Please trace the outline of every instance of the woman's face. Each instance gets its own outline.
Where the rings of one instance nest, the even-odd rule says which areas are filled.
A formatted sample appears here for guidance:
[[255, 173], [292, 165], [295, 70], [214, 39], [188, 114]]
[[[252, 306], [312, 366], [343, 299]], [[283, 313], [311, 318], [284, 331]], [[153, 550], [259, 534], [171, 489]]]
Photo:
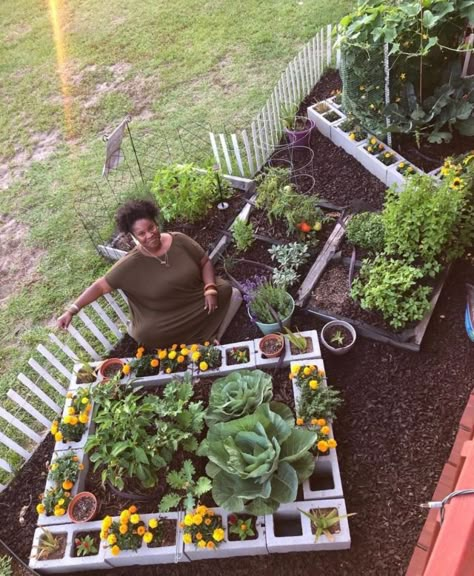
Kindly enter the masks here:
[[159, 248], [161, 244], [159, 228], [153, 220], [147, 219], [139, 219], [132, 225], [132, 233], [144, 247], [150, 250], [155, 250]]

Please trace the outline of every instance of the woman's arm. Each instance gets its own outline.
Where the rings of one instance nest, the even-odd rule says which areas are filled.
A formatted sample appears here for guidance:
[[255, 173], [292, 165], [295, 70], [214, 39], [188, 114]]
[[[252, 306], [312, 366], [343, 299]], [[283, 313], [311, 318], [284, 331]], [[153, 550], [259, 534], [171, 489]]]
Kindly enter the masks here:
[[[211, 284], [215, 285], [215, 274], [213, 266], [207, 255], [205, 255], [201, 261], [202, 277], [204, 286]], [[204, 295], [205, 300], [205, 304], [204, 308], [208, 310], [208, 314], [214, 312], [218, 307], [217, 289], [215, 290], [216, 294], [210, 294]], [[208, 289], [212, 292], [213, 288], [212, 287]]]
[[79, 312], [81, 308], [83, 308], [103, 295], [112, 291], [113, 289], [103, 277], [97, 280], [84, 291], [75, 301], [66, 312], [59, 317], [57, 321], [57, 326], [66, 330], [71, 322], [73, 316]]

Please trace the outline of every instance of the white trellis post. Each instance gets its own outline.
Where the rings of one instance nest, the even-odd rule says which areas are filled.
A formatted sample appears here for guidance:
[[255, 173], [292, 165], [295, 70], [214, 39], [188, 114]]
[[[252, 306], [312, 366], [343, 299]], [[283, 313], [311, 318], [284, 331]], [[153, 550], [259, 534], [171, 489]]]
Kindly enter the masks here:
[[[389, 47], [388, 43], [384, 43], [384, 78], [385, 84], [384, 88], [385, 96], [385, 105], [387, 106], [390, 102], [390, 77], [389, 54]], [[387, 142], [390, 147], [392, 146], [392, 134], [389, 132], [387, 132]], [[386, 120], [387, 129], [390, 123], [390, 120], [387, 115]]]

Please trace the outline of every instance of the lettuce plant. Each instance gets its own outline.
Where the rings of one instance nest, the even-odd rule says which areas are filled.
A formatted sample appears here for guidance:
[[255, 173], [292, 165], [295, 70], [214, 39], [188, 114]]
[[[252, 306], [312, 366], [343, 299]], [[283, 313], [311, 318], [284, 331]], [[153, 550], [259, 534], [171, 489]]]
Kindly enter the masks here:
[[232, 421], [219, 423], [210, 428], [206, 438], [200, 446], [198, 454], [208, 457], [210, 461], [206, 467], [206, 474], [212, 478], [213, 484], [212, 496], [217, 505], [236, 513], [244, 512], [254, 515], [261, 515], [275, 512], [280, 504], [295, 501], [297, 494], [298, 484], [310, 476], [314, 468], [314, 458], [309, 451], [317, 439], [317, 433], [306, 429], [296, 428], [292, 412], [286, 405], [276, 402], [261, 404], [253, 414]]
[[272, 397], [272, 386], [271, 377], [267, 374], [259, 370], [239, 370], [215, 381], [211, 388], [208, 408], [205, 418], [209, 427], [214, 424], [231, 420], [253, 413], [259, 405], [265, 402], [269, 402]]

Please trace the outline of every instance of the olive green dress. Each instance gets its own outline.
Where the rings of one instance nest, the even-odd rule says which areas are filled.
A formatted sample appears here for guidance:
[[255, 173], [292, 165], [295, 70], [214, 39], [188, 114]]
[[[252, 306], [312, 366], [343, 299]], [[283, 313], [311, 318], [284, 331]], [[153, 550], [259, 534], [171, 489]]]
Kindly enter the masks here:
[[181, 233], [172, 233], [173, 241], [167, 253], [168, 259], [168, 267], [157, 259], [146, 255], [136, 248], [116, 263], [104, 277], [112, 288], [123, 290], [128, 297], [131, 315], [130, 335], [139, 343], [148, 348], [163, 347], [184, 343], [188, 344], [199, 343], [214, 338], [229, 306], [232, 290], [231, 286], [222, 279], [216, 279], [218, 294], [218, 309], [210, 315], [205, 308], [204, 287], [202, 277], [201, 260], [205, 254], [204, 250], [192, 239]]

